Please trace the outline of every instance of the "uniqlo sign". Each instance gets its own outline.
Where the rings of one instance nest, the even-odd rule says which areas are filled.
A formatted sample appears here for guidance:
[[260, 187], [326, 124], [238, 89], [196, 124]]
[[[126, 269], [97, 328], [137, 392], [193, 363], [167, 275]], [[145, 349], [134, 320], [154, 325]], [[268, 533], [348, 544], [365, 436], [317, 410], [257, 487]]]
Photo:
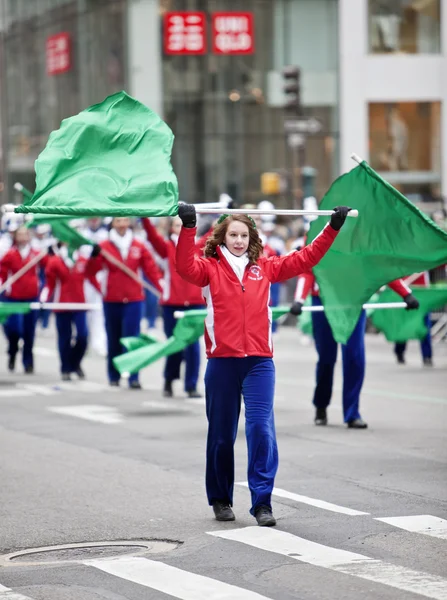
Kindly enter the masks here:
[[164, 50], [165, 54], [176, 55], [200, 55], [206, 53], [206, 20], [205, 13], [201, 12], [167, 12], [164, 18]]
[[254, 53], [254, 37], [253, 14], [249, 12], [220, 12], [212, 14], [212, 30], [213, 52], [217, 54], [250, 54]]
[[46, 45], [46, 69], [48, 75], [56, 75], [67, 72], [71, 69], [71, 40], [69, 32], [61, 32], [47, 38]]

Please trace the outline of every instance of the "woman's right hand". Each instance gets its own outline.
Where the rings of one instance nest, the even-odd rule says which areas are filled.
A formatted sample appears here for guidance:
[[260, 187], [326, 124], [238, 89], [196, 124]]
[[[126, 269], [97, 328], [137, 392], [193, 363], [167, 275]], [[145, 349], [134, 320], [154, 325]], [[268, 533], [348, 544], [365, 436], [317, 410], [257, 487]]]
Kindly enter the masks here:
[[178, 205], [178, 215], [181, 220], [184, 227], [187, 228], [192, 228], [196, 227], [197, 220], [195, 206], [191, 204], [180, 202]]

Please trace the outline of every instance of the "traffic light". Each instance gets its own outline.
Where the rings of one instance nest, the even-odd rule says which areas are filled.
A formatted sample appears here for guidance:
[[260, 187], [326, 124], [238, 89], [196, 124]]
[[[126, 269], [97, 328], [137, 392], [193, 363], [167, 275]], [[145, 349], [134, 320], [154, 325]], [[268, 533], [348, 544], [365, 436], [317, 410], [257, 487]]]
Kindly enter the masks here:
[[288, 111], [292, 112], [297, 115], [301, 115], [301, 84], [300, 80], [301, 76], [301, 71], [299, 67], [293, 66], [287, 66], [282, 69], [282, 74], [284, 82], [283, 91], [286, 97], [284, 108]]

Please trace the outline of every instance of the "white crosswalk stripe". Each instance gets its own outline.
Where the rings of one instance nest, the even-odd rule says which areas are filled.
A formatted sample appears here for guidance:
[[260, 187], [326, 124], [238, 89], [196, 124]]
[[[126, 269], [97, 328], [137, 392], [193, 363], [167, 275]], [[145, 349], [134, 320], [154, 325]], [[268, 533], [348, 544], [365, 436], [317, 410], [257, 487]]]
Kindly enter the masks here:
[[[320, 508], [326, 510], [352, 516], [364, 515], [368, 515], [371, 513], [364, 512], [341, 506], [317, 499], [297, 494], [275, 487], [272, 492], [273, 496], [281, 497]], [[248, 482], [237, 482], [236, 485], [242, 486], [248, 488]]]
[[77, 405], [75, 406], [59, 406], [47, 407], [47, 410], [51, 412], [67, 416], [71, 416], [91, 421], [109, 425], [120, 424], [123, 420], [123, 415], [114, 408], [109, 406], [97, 405]]
[[16, 593], [9, 588], [8, 588], [4, 586], [0, 585], [0, 600], [32, 600], [32, 599], [28, 597], [18, 593]]
[[124, 558], [85, 561], [83, 564], [91, 566], [110, 574], [158, 591], [182, 600], [268, 600], [267, 597], [254, 592], [207, 577], [199, 575], [159, 562], [140, 557], [122, 557]]
[[385, 518], [377, 518], [376, 520], [383, 522], [390, 525], [410, 532], [422, 534], [438, 538], [447, 540], [447, 520], [430, 515], [417, 515], [415, 516], [405, 516]]
[[240, 542], [246, 545], [292, 558], [298, 561], [389, 586], [436, 600], [447, 600], [447, 580], [441, 577], [418, 571], [371, 558], [367, 556], [327, 546], [278, 530], [262, 528], [256, 526], [227, 531], [207, 532], [211, 535], [228, 540]]

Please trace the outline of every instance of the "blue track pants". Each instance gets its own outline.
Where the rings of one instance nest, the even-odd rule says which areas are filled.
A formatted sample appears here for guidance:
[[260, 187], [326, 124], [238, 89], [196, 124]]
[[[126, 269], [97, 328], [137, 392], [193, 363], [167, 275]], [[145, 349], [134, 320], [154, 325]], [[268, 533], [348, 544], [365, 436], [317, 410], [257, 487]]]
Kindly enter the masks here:
[[[20, 339], [23, 339], [23, 348], [22, 361], [24, 367], [33, 367], [33, 348], [38, 311], [32, 310], [25, 314], [13, 314], [8, 317], [4, 325], [4, 331], [8, 341], [8, 354], [11, 358], [15, 357], [18, 351]], [[36, 298], [23, 299], [19, 300], [9, 299], [5, 297], [2, 301], [9, 302], [35, 302]]]
[[[186, 367], [185, 374], [185, 392], [196, 390], [200, 367], [200, 345], [199, 340], [186, 347], [183, 351], [167, 356], [165, 364], [164, 375], [165, 380], [172, 381], [180, 378], [180, 369], [183, 359]], [[171, 337], [177, 321], [173, 313], [178, 310], [180, 311], [196, 309], [200, 309], [204, 306], [191, 306], [187, 308], [183, 306], [164, 305], [163, 308], [163, 313], [164, 331], [167, 338]]]
[[246, 434], [248, 453], [248, 482], [252, 500], [252, 507], [250, 511], [253, 515], [257, 506], [263, 505], [271, 507], [271, 496], [278, 465], [278, 455], [273, 412], [275, 377], [274, 364], [272, 358], [249, 357], [245, 358], [209, 358], [205, 376], [206, 400], [206, 412], [209, 424], [208, 429], [206, 471], [206, 487], [209, 504], [216, 500], [223, 500], [232, 504], [234, 483], [234, 444], [236, 440], [241, 403], [241, 395], [245, 398]]
[[[58, 333], [58, 347], [61, 364], [61, 373], [71, 373], [76, 371], [80, 366], [86, 351], [88, 339], [87, 318], [85, 311], [66, 311], [68, 312], [55, 313], [57, 333]], [[76, 330], [76, 335], [73, 337], [73, 326]]]
[[[343, 413], [345, 422], [360, 418], [359, 407], [359, 401], [365, 373], [365, 349], [364, 340], [366, 325], [366, 312], [362, 311], [356, 326], [347, 343], [342, 346], [343, 374]], [[313, 403], [317, 408], [326, 408], [330, 403], [332, 393], [334, 370], [337, 357], [337, 343], [334, 339], [331, 329], [324, 312], [312, 312], [313, 333], [318, 356], [316, 371], [316, 386], [314, 394]], [[312, 298], [312, 305], [321, 305], [321, 299], [316, 296]]]
[[[140, 326], [142, 311], [142, 301], [123, 303], [115, 302], [104, 302], [104, 309], [105, 325], [107, 337], [107, 348], [108, 352], [107, 363], [109, 381], [119, 381], [120, 375], [113, 365], [112, 359], [117, 356], [123, 353], [125, 349], [120, 342], [120, 338], [125, 337], [138, 336], [140, 333]], [[129, 376], [129, 382], [138, 380], [138, 372]]]

